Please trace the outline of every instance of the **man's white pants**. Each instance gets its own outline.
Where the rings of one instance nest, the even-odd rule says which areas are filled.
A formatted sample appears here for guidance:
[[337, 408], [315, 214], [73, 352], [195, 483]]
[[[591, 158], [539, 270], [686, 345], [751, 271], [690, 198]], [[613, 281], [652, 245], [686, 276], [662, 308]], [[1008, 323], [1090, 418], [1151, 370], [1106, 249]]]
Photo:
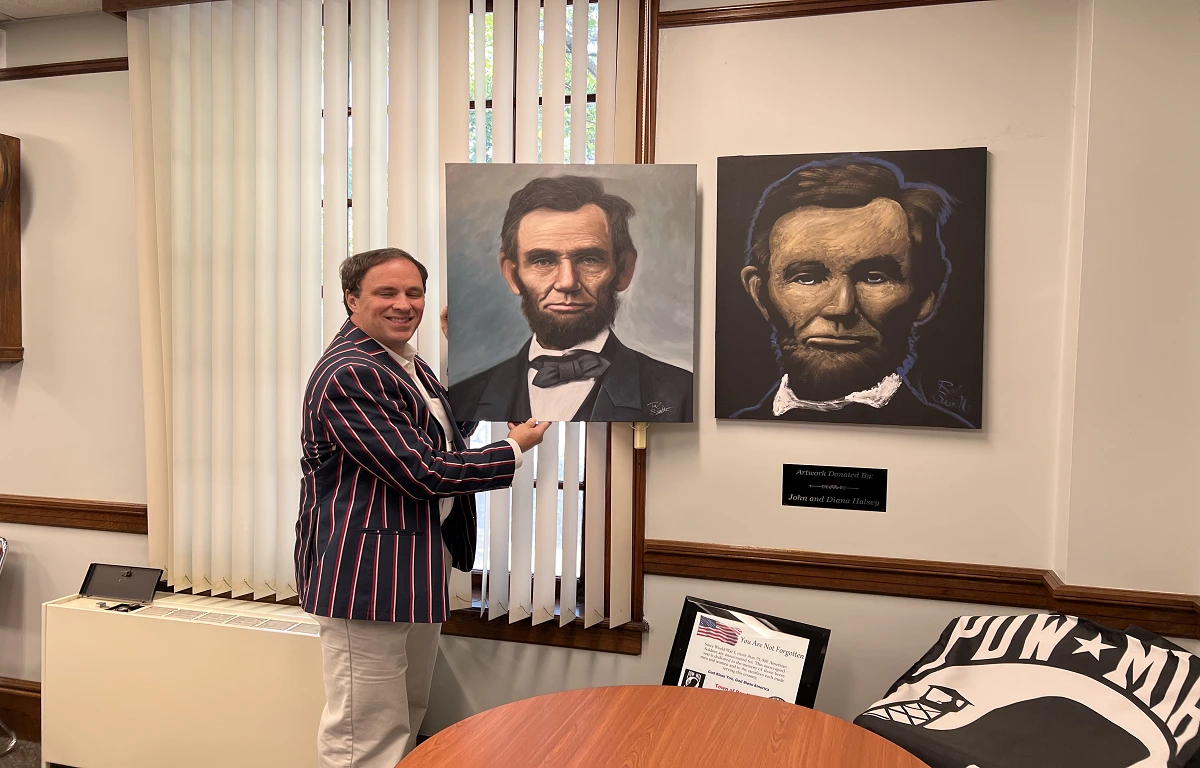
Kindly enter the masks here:
[[415, 745], [417, 732], [428, 708], [430, 690], [441, 624], [359, 621], [313, 617], [319, 622], [326, 701], [318, 733], [318, 765], [322, 768], [393, 768]]

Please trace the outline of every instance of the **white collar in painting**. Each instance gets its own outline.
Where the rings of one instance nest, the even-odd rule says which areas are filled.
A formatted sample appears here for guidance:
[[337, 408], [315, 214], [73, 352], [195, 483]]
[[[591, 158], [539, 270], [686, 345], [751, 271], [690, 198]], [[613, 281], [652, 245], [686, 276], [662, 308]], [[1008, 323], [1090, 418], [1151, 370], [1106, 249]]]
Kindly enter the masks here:
[[796, 397], [789, 386], [787, 373], [783, 377], [773, 402], [773, 413], [777, 417], [797, 408], [822, 412], [827, 412], [839, 410], [852, 403], [863, 404], [878, 409], [886, 405], [902, 384], [902, 378], [897, 374], [893, 373], [883, 379], [880, 383], [869, 389], [851, 393], [843, 397], [831, 400], [806, 400]]

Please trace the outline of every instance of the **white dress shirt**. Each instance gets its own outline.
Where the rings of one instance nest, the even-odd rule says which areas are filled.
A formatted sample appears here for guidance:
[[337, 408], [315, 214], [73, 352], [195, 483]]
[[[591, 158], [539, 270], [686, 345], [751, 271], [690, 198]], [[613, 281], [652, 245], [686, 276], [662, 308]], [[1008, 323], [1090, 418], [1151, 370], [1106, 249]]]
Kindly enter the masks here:
[[[404, 351], [399, 354], [389, 348], [384, 347], [392, 357], [416, 383], [426, 403], [442, 430], [447, 444], [447, 450], [453, 450], [453, 430], [457, 429], [456, 425], [450, 423], [447, 413], [439, 398], [429, 393], [417, 372], [415, 362], [417, 351], [411, 344], [406, 344]], [[453, 497], [443, 497], [439, 503], [440, 520], [444, 522], [451, 512], [453, 505]], [[522, 451], [516, 441], [510, 438], [505, 438], [514, 450], [517, 469], [522, 465]]]
[[869, 389], [851, 393], [841, 398], [822, 401], [800, 399], [790, 390], [787, 373], [783, 375], [780, 385], [773, 402], [773, 414], [778, 416], [797, 408], [826, 412], [840, 410], [850, 403], [864, 404], [877, 409], [886, 405], [902, 384], [901, 376], [893, 373], [883, 379], [880, 383]]
[[[530, 368], [527, 379], [532, 418], [542, 421], [566, 422], [572, 420], [596, 384], [596, 379], [591, 378], [581, 379], [543, 388], [532, 385], [537, 372], [534, 368]], [[610, 329], [605, 329], [599, 335], [588, 341], [565, 350], [549, 350], [541, 346], [535, 335], [530, 345], [528, 359], [531, 361], [540, 356], [549, 356], [560, 357], [578, 351], [590, 351], [598, 354], [604, 347], [610, 335]]]

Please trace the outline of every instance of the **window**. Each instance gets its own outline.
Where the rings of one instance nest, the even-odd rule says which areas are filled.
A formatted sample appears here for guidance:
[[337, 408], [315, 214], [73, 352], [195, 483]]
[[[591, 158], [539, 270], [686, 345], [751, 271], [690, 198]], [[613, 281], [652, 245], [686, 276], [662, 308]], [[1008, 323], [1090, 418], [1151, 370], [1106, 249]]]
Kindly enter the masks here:
[[[483, 64], [485, 70], [484, 105], [485, 115], [482, 147], [476, 135], [476, 111], [479, 107], [479, 95], [475, 93], [476, 44], [475, 39], [476, 31], [474, 10], [471, 15], [469, 42], [469, 79], [471, 94], [469, 120], [470, 162], [492, 162], [492, 137], [493, 13], [487, 9], [485, 19], [485, 54]], [[595, 163], [597, 41], [599, 16], [597, 2], [587, 2], [588, 15], [587, 32], [586, 114], [584, 129], [586, 133], [586, 163]], [[567, 5], [566, 17], [565, 88], [567, 109], [564, 130], [564, 163], [577, 162], [571, 157], [572, 131], [570, 108], [573, 97], [573, 31], [575, 3]], [[542, 7], [540, 14], [539, 40], [545, 41], [545, 11]], [[541, 98], [539, 98], [539, 145], [541, 136]], [[481, 5], [483, 0], [473, 0], [473, 5]], [[544, 47], [539, 63], [544, 63]], [[515, 110], [514, 125], [511, 135], [515, 136]]]

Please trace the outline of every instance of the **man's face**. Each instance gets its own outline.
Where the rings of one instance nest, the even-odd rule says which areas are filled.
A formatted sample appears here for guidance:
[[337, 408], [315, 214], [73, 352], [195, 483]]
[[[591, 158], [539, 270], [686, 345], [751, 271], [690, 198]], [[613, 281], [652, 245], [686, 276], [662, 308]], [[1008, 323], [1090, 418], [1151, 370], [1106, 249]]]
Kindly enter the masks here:
[[396, 258], [370, 268], [362, 279], [358, 297], [347, 291], [344, 298], [351, 310], [351, 320], [363, 331], [380, 343], [398, 353], [402, 351], [417, 329], [423, 316], [425, 293], [419, 271], [411, 261]]
[[632, 279], [637, 253], [615, 254], [605, 212], [595, 204], [589, 204], [570, 212], [537, 209], [522, 217], [517, 232], [517, 254], [500, 253], [500, 266], [510, 289], [522, 298], [522, 310], [539, 343], [549, 349], [566, 349], [593, 338], [614, 322], [618, 303], [617, 292], [627, 289]]
[[764, 316], [776, 330], [776, 341], [791, 388], [801, 398], [830, 399], [872, 387], [895, 370], [907, 353], [907, 340], [913, 323], [932, 314], [936, 295], [918, 295], [912, 280], [911, 244], [905, 212], [897, 201], [879, 198], [864, 206], [850, 209], [806, 207], [791, 211], [776, 222], [769, 236], [770, 259], [767, 274], [752, 265], [742, 271], [743, 284]]

